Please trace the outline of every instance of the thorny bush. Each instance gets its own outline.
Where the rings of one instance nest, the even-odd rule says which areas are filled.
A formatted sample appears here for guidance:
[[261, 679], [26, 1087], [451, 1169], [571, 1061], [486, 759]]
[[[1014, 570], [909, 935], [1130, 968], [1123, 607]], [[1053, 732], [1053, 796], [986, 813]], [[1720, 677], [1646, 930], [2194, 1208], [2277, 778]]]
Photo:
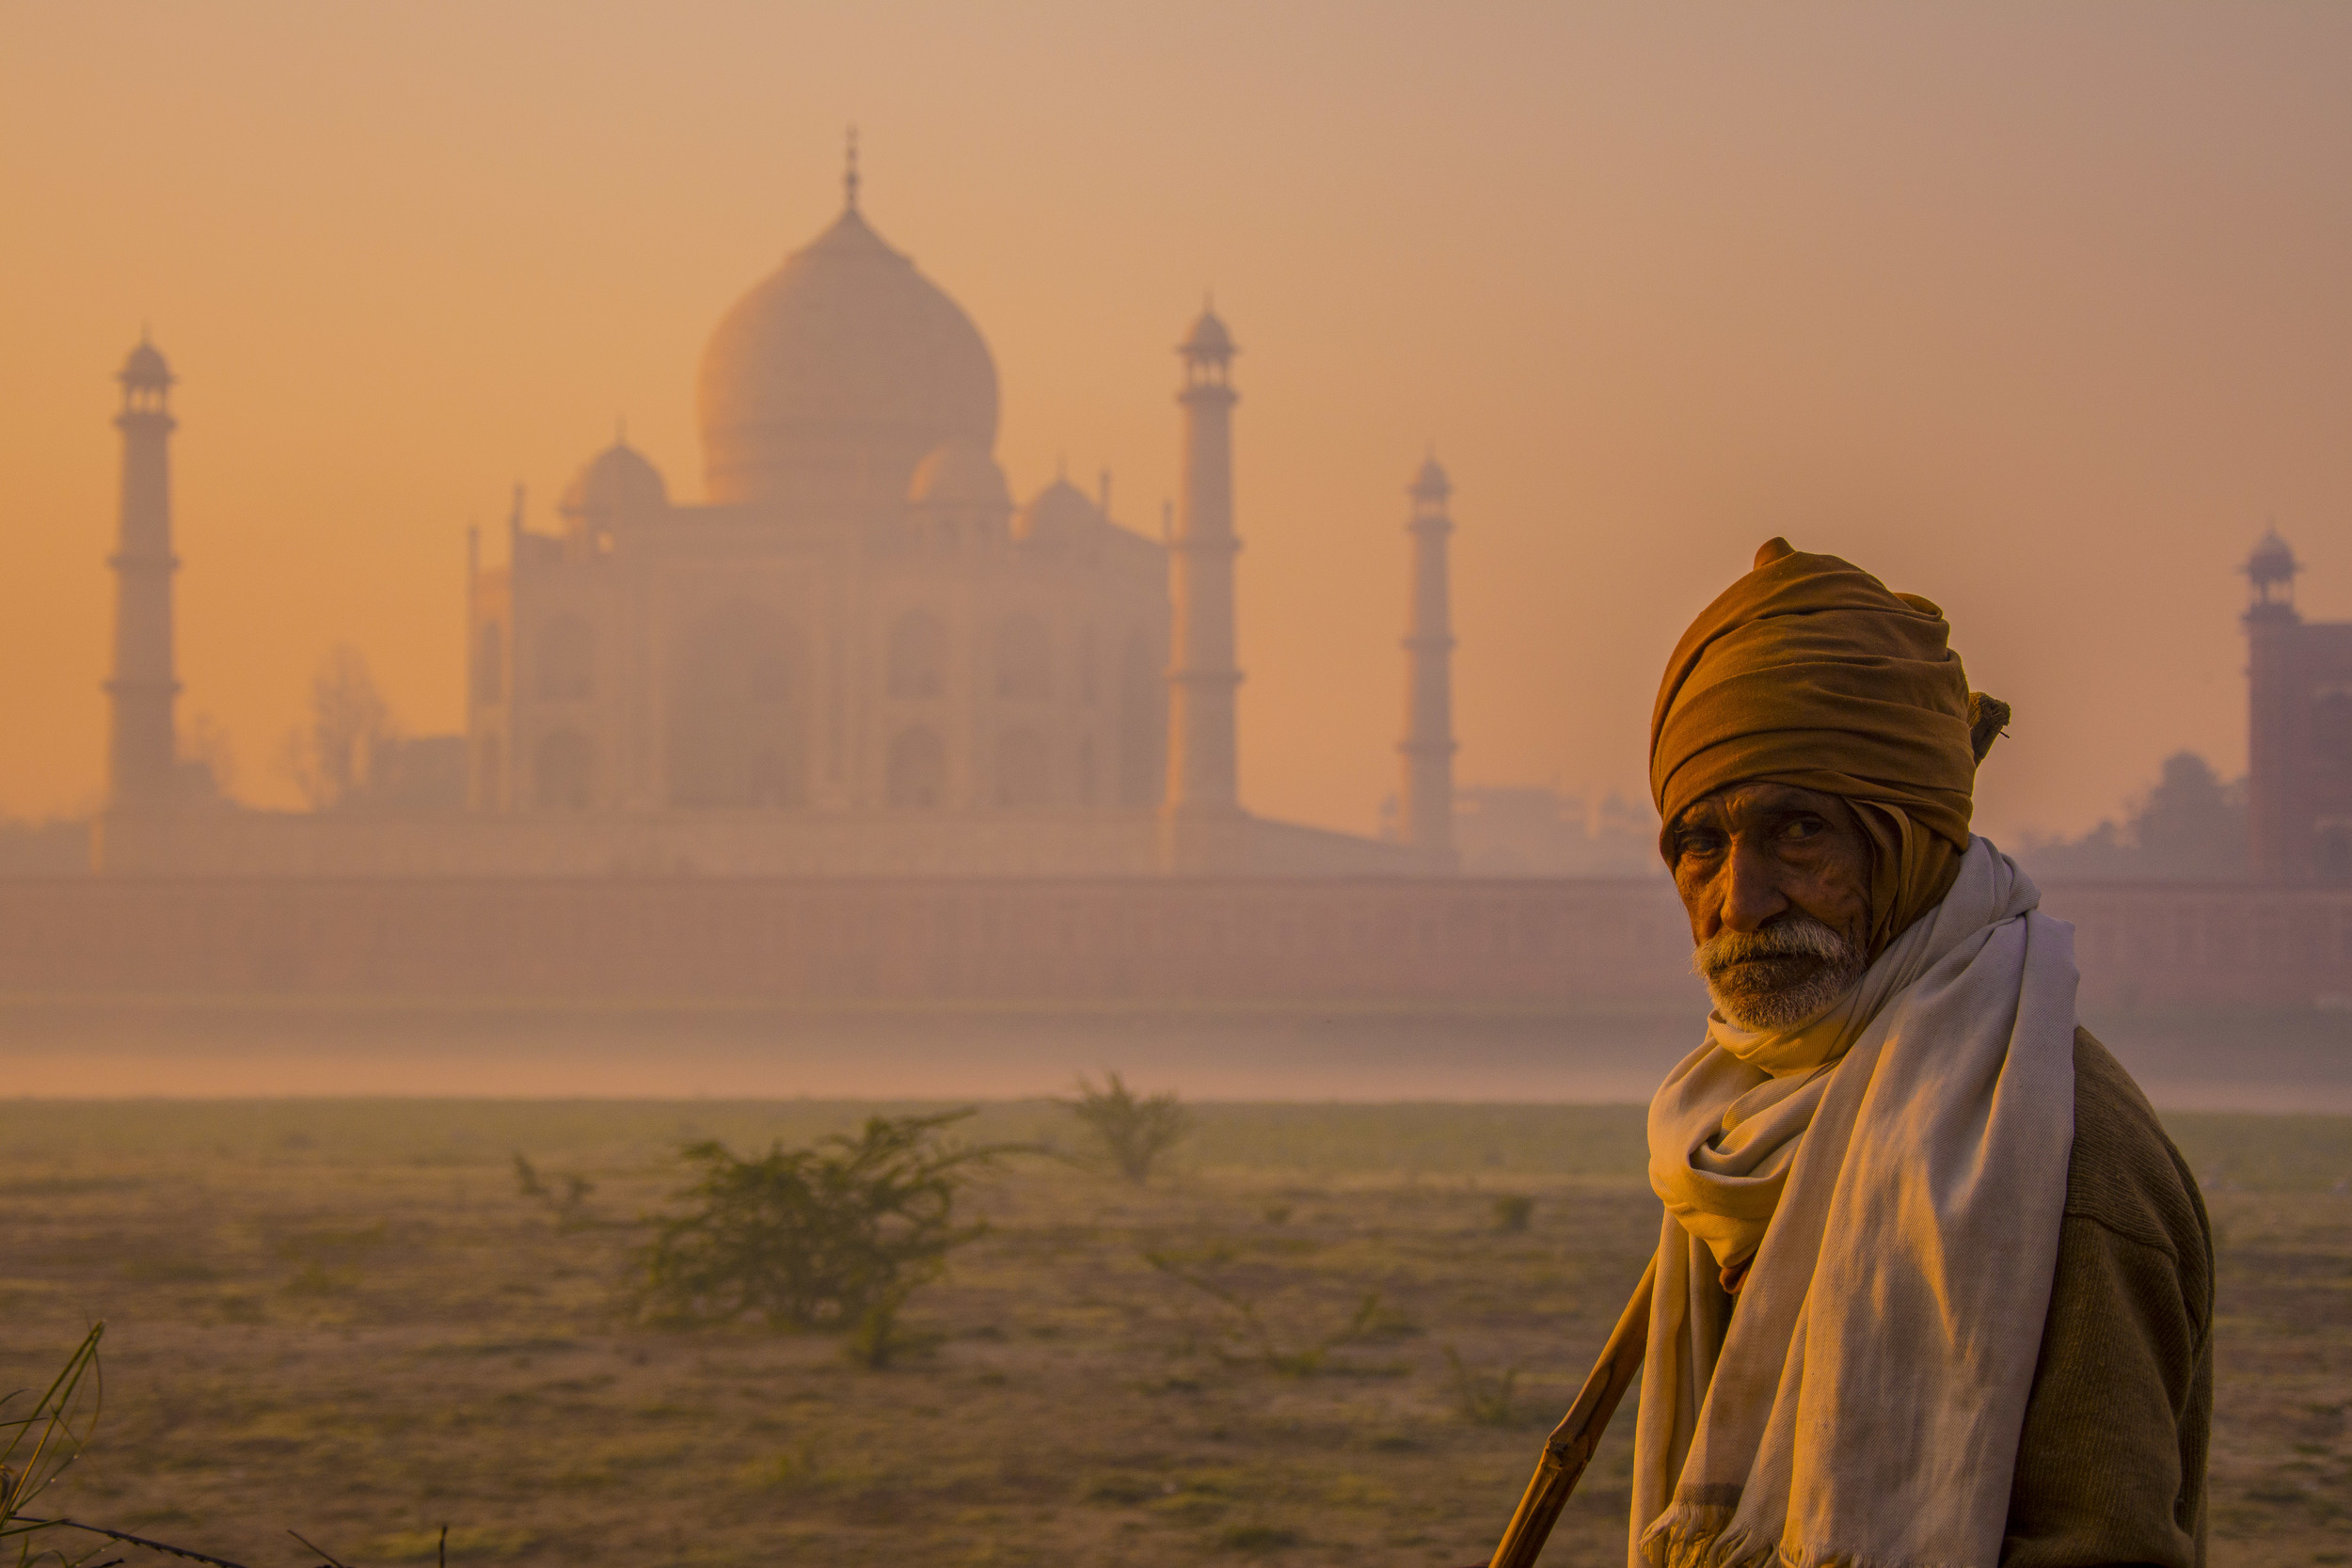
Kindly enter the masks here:
[[1281, 1376], [1309, 1377], [1328, 1370], [1332, 1353], [1384, 1330], [1394, 1332], [1402, 1321], [1385, 1324], [1378, 1292], [1365, 1293], [1350, 1317], [1337, 1327], [1302, 1344], [1279, 1343], [1254, 1303], [1234, 1287], [1213, 1278], [1209, 1270], [1234, 1260], [1236, 1254], [1232, 1246], [1220, 1243], [1192, 1252], [1145, 1249], [1140, 1256], [1151, 1267], [1231, 1308], [1237, 1321], [1237, 1331], [1230, 1336], [1248, 1348], [1242, 1359], [1257, 1361]]
[[714, 1140], [689, 1145], [681, 1157], [701, 1175], [675, 1196], [676, 1210], [653, 1217], [654, 1237], [642, 1250], [641, 1315], [672, 1327], [707, 1325], [756, 1318], [771, 1328], [848, 1332], [854, 1359], [881, 1367], [902, 1342], [893, 1334], [897, 1314], [913, 1291], [943, 1273], [948, 1253], [982, 1235], [985, 1226], [954, 1221], [956, 1195], [980, 1168], [1011, 1150], [1010, 1146], [969, 1147], [943, 1138], [943, 1130], [975, 1114], [970, 1109], [928, 1117], [868, 1119], [859, 1135], [834, 1135], [809, 1148], [787, 1150], [779, 1144], [759, 1159], [742, 1159]]
[[1085, 1076], [1077, 1080], [1078, 1099], [1060, 1102], [1097, 1135], [1113, 1167], [1129, 1182], [1145, 1184], [1156, 1161], [1190, 1131], [1190, 1120], [1173, 1090], [1139, 1097], [1128, 1088], [1118, 1072], [1107, 1072], [1105, 1085], [1099, 1089]]

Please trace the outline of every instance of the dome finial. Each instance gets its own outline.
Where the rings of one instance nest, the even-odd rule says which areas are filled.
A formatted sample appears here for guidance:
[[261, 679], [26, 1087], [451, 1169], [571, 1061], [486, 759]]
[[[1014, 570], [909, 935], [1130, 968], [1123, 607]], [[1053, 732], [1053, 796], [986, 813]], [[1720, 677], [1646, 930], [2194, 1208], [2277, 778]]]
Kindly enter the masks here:
[[845, 195], [845, 211], [851, 213], [857, 213], [861, 180], [859, 172], [857, 133], [856, 127], [852, 124], [847, 128], [845, 167], [843, 182]]

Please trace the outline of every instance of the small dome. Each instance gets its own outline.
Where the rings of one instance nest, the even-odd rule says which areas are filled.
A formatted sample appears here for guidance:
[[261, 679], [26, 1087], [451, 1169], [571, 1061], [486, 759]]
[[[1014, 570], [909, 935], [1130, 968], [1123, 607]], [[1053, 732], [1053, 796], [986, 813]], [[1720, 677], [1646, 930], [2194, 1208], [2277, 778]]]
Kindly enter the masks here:
[[1058, 479], [1037, 495], [1020, 513], [1013, 526], [1014, 538], [1025, 541], [1055, 542], [1072, 539], [1102, 525], [1104, 520], [1095, 504], [1064, 479]]
[[128, 355], [117, 378], [127, 386], [151, 387], [168, 387], [175, 380], [166, 359], [145, 337]]
[[1179, 352], [1189, 358], [1220, 360], [1232, 357], [1237, 350], [1229, 330], [1213, 309], [1205, 309], [1192, 326], [1185, 340], [1178, 346]]
[[637, 517], [660, 514], [670, 506], [665, 483], [656, 467], [624, 441], [618, 440], [589, 462], [566, 488], [559, 503], [559, 514], [568, 518], [608, 521], [615, 517]]
[[1451, 494], [1450, 479], [1445, 469], [1432, 457], [1423, 463], [1409, 489], [1409, 494], [1418, 499], [1444, 499]]
[[985, 510], [999, 514], [1011, 511], [1009, 490], [1004, 475], [985, 448], [976, 441], [961, 439], [944, 444], [928, 454], [916, 467], [907, 498], [914, 505], [945, 509]]
[[2291, 581], [2301, 568], [2288, 544], [2273, 529], [2260, 541], [2241, 570], [2258, 586]]

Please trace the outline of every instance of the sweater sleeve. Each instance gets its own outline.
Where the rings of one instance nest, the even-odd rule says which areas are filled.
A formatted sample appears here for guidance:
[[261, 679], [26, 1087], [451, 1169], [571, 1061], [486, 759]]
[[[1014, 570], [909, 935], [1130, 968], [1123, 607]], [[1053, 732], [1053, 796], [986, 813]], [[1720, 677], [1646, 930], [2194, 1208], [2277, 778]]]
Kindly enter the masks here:
[[2114, 1059], [2086, 1031], [2077, 1037], [2076, 1134], [2052, 1297], [2025, 1421], [2001, 1562], [2004, 1568], [2084, 1568], [2124, 1563], [2201, 1568], [2204, 1559], [2204, 1478], [2212, 1397], [2210, 1231], [2194, 1183], [2145, 1101]]

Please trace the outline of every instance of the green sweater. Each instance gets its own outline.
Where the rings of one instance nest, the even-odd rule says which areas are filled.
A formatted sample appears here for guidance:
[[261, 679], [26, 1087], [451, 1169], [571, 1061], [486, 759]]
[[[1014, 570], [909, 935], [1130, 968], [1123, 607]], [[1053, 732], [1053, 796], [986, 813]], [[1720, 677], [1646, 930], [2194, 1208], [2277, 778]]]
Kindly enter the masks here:
[[2136, 1084], [2100, 1041], [2079, 1027], [2075, 1037], [2075, 1129], [2053, 1292], [2027, 1407], [2001, 1560], [2002, 1568], [2089, 1568], [2114, 1563], [2201, 1568], [2205, 1560], [2205, 1475], [2213, 1398], [2213, 1262], [2210, 1228], [2195, 1180]]

